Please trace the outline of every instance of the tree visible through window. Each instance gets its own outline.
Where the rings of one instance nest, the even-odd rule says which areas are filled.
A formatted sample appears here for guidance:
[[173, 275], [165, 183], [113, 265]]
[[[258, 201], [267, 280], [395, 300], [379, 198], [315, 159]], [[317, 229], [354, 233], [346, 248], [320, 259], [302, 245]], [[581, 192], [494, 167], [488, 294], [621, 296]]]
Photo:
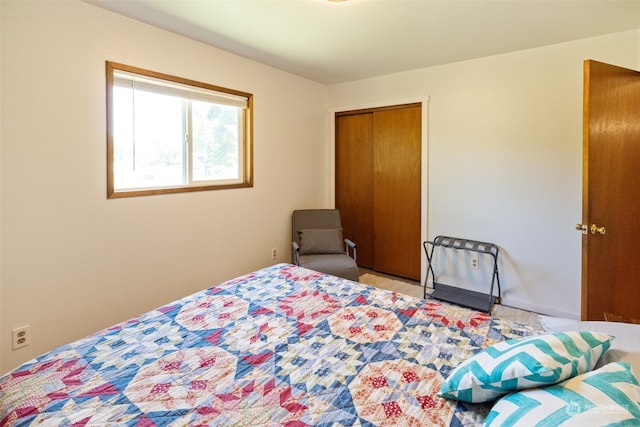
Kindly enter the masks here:
[[165, 193], [252, 186], [252, 150], [251, 139], [252, 95], [107, 61], [108, 153], [108, 197], [121, 197]]

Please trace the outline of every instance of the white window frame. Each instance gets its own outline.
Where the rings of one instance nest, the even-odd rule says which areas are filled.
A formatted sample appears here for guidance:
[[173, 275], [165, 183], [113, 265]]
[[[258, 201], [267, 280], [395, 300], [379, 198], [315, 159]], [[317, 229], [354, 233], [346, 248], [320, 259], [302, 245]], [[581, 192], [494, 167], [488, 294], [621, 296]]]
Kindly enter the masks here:
[[[253, 98], [252, 94], [143, 69], [113, 62], [106, 60], [107, 96], [107, 198], [117, 198], [172, 193], [249, 187], [253, 187], [253, 147], [252, 140]], [[113, 88], [117, 85], [133, 85], [137, 88], [159, 93], [174, 94], [185, 100], [188, 105], [189, 113], [186, 117], [190, 117], [190, 100], [204, 101], [238, 108], [240, 112], [238, 136], [238, 148], [239, 177], [235, 179], [202, 181], [194, 181], [191, 163], [193, 144], [190, 143], [191, 124], [188, 119], [186, 125], [188, 130], [184, 144], [184, 162], [186, 181], [181, 185], [144, 188], [115, 188], [114, 145], [114, 99]]]

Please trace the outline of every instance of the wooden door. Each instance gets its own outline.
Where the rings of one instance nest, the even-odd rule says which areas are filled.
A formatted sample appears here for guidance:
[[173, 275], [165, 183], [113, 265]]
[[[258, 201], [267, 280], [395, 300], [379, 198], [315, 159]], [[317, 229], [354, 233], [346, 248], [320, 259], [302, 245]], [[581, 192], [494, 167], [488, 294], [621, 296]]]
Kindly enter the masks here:
[[640, 319], [640, 122], [640, 72], [589, 60], [584, 63], [583, 202], [583, 224], [587, 225], [588, 233], [583, 236], [582, 247], [582, 320], [623, 319], [627, 320]]
[[374, 154], [374, 265], [376, 270], [395, 275], [420, 280], [420, 229], [421, 173], [421, 105], [397, 109], [391, 109], [374, 112], [373, 128]]
[[357, 243], [358, 265], [381, 272], [419, 280], [420, 274], [421, 122], [421, 104], [404, 105], [340, 113], [336, 113], [336, 206], [341, 212], [345, 237], [351, 238]]
[[335, 206], [340, 210], [345, 239], [346, 237], [357, 243], [357, 265], [373, 270], [373, 163], [372, 114], [368, 113], [337, 116], [335, 122], [336, 138], [335, 142], [336, 170], [336, 187]]

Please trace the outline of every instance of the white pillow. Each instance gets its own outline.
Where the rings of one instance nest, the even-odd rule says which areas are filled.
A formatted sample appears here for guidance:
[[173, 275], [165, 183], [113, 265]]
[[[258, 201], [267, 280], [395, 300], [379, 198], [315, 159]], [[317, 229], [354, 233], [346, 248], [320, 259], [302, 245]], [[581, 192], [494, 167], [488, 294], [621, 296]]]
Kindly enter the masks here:
[[525, 390], [512, 393], [501, 399], [494, 405], [487, 417], [485, 427], [539, 426], [586, 427], [617, 426], [637, 426], [640, 421], [640, 388], [637, 380], [630, 371], [628, 363], [611, 363], [597, 370], [577, 376], [558, 384], [546, 387]]
[[452, 370], [441, 386], [439, 396], [466, 402], [477, 403], [493, 400], [511, 391], [544, 386], [560, 382], [593, 369], [602, 354], [610, 347], [610, 335], [594, 332], [580, 331], [578, 332], [562, 332], [526, 337], [499, 342], [475, 354], [461, 363]]
[[627, 362], [631, 364], [631, 370], [636, 378], [640, 378], [640, 325], [634, 324], [614, 322], [594, 321], [581, 321], [540, 315], [539, 319], [545, 331], [552, 332], [583, 330], [605, 333], [616, 337], [612, 342], [610, 348], [601, 358], [599, 362], [595, 367], [598, 368], [612, 362]]

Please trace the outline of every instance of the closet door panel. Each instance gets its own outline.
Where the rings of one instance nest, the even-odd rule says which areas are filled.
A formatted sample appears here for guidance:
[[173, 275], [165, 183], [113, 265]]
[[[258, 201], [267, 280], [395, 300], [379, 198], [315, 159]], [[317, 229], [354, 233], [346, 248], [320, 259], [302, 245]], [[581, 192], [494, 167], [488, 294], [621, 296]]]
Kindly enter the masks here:
[[421, 105], [402, 108], [377, 111], [373, 113], [374, 202], [373, 207], [374, 229], [374, 266], [375, 270], [416, 280], [420, 280], [420, 219], [421, 197]]
[[357, 245], [357, 262], [359, 266], [373, 269], [373, 196], [373, 160], [372, 113], [336, 116], [336, 192], [336, 208], [340, 209], [342, 221], [344, 237], [353, 240]]

